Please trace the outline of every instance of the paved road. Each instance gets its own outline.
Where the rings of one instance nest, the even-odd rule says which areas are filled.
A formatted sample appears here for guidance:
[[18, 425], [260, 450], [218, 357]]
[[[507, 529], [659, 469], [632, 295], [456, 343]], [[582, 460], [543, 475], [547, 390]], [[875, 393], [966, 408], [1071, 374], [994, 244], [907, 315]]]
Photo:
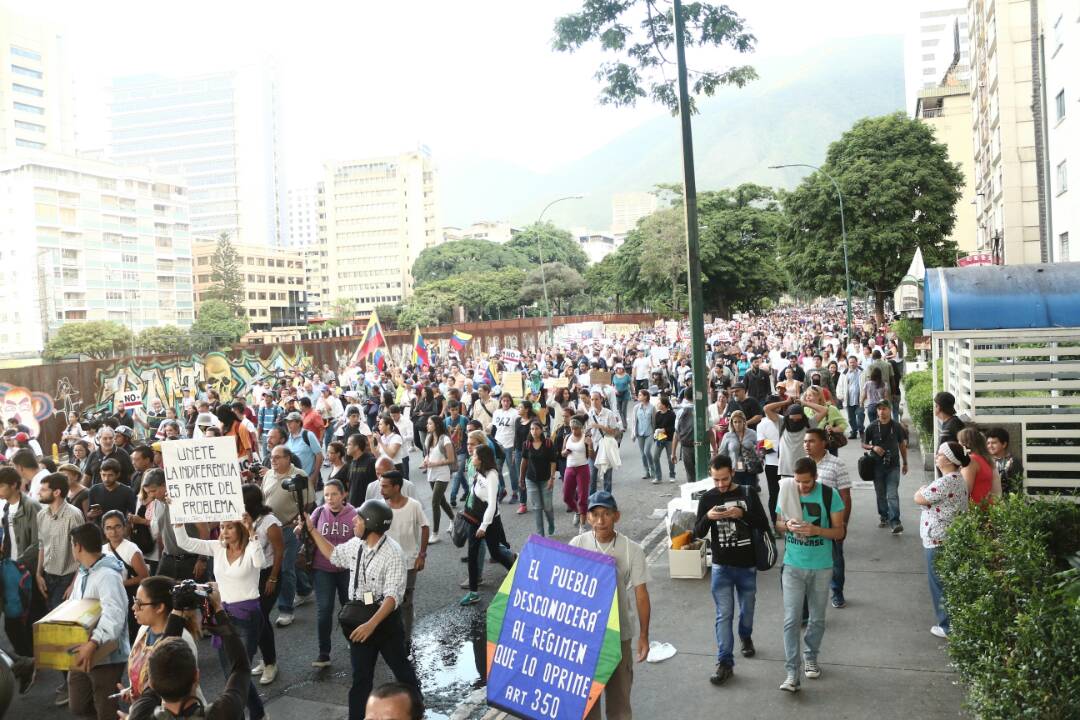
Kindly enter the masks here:
[[[755, 637], [760, 653], [753, 661], [739, 661], [734, 682], [718, 690], [706, 682], [714, 661], [713, 605], [706, 580], [670, 580], [654, 512], [666, 506], [678, 487], [667, 482], [657, 486], [642, 478], [637, 447], [625, 441], [622, 452], [624, 465], [615, 474], [614, 491], [622, 510], [621, 531], [638, 540], [649, 539], [652, 552], [653, 639], [674, 643], [680, 654], [661, 665], [640, 666], [635, 674], [634, 705], [643, 717], [696, 716], [722, 698], [726, 708], [746, 718], [772, 716], [909, 718], [913, 710], [923, 718], [956, 717], [963, 699], [939, 642], [927, 633], [931, 615], [914, 508], [908, 501], [918, 482], [914, 474], [904, 479], [901, 492], [909, 532], [897, 538], [877, 530], [873, 509], [873, 490], [863, 482], [855, 491], [855, 512], [848, 544], [849, 608], [830, 612], [822, 661], [826, 672], [823, 680], [804, 683], [804, 692], [794, 699], [775, 689], [782, 676], [781, 607], [776, 570], [760, 576]], [[480, 686], [484, 656], [484, 604], [463, 609], [457, 605], [465, 572], [461, 551], [447, 541], [431, 547], [427, 567], [417, 582], [414, 654], [432, 718], [446, 718], [473, 689]], [[331, 668], [316, 670], [309, 665], [316, 655], [314, 603], [298, 608], [294, 625], [276, 630], [281, 674], [272, 685], [260, 688], [274, 718], [318, 715], [321, 720], [344, 718], [350, 674], [344, 639], [334, 631]], [[60, 675], [46, 671], [28, 696], [17, 700], [15, 710], [34, 707], [34, 717], [44, 720], [71, 716], [48, 705]], [[519, 548], [535, 528], [532, 515], [516, 516], [514, 507], [500, 506], [512, 547]], [[205, 642], [199, 648], [206, 695], [213, 697], [223, 684], [216, 659]], [[556, 538], [568, 540], [574, 533], [571, 517], [556, 499]], [[503, 568], [488, 566], [485, 576], [489, 583], [481, 588], [485, 601], [504, 576]], [[851, 445], [840, 453], [854, 476], [858, 450]], [[430, 494], [424, 483], [419, 483], [426, 505]], [[381, 664], [375, 681], [389, 677]], [[679, 482], [685, 480], [681, 463], [677, 468]], [[910, 466], [922, 467], [915, 457]]]

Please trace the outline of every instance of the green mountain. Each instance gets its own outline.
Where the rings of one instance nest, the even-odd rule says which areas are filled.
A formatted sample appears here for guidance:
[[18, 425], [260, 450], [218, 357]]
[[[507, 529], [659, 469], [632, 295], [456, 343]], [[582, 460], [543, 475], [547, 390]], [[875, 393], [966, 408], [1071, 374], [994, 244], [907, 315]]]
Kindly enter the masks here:
[[[875, 36], [836, 41], [796, 56], [775, 58], [755, 64], [760, 78], [743, 89], [726, 89], [699, 103], [700, 111], [692, 120], [698, 190], [717, 189], [745, 182], [792, 187], [806, 174], [801, 170], [770, 171], [767, 166], [786, 163], [821, 163], [829, 144], [858, 119], [900, 110], [904, 104], [903, 50], [901, 36]], [[607, 229], [611, 220], [611, 196], [618, 191], [649, 190], [658, 183], [682, 182], [681, 151], [678, 118], [663, 116], [650, 120], [585, 157], [547, 174], [538, 174], [510, 164], [485, 162], [444, 164], [441, 171], [444, 222], [449, 225], [465, 225], [479, 219], [507, 219], [516, 224], [530, 224], [550, 199], [574, 192], [588, 193], [584, 200], [555, 206], [547, 217], [564, 226], [584, 226], [596, 230]]]

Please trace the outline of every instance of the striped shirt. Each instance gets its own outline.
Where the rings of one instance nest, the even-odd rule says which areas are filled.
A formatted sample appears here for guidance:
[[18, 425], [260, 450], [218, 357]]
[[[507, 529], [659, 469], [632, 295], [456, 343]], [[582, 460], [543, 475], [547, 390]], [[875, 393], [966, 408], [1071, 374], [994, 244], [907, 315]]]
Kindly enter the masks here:
[[853, 486], [846, 466], [835, 457], [828, 453], [826, 453], [823, 459], [817, 462], [817, 480], [823, 484], [837, 490], [849, 489]]

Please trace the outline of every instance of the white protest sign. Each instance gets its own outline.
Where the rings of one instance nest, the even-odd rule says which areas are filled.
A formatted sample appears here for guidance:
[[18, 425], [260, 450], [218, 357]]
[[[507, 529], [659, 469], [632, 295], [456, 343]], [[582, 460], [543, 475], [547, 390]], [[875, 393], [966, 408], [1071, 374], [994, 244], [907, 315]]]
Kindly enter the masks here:
[[173, 523], [233, 521], [240, 520], [244, 511], [241, 476], [234, 437], [226, 436], [161, 442], [161, 450], [168, 494], [170, 499], [170, 514]]
[[121, 393], [120, 398], [121, 404], [124, 409], [130, 409], [142, 407], [143, 403], [140, 393], [137, 391], [125, 391]]

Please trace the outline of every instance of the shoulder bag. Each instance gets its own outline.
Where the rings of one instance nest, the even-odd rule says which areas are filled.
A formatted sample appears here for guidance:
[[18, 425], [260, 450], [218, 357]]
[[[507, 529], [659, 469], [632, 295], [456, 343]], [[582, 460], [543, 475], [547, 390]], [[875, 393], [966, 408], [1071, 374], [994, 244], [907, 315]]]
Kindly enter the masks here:
[[[775, 565], [778, 557], [778, 552], [773, 534], [767, 529], [760, 529], [747, 522], [750, 529], [755, 558], [755, 563], [757, 571], [767, 571]], [[748, 486], [743, 484], [742, 488], [748, 504], [747, 517], [755, 506], [754, 491]]]
[[[374, 615], [378, 612], [380, 605], [374, 603], [366, 604], [361, 600], [351, 599], [343, 604], [339, 612], [338, 621], [346, 640], [351, 642], [350, 637], [357, 627], [370, 621]], [[361, 572], [361, 560], [363, 553], [363, 545], [362, 543], [357, 557], [352, 590], [352, 595], [355, 597]], [[381, 550], [385, 537], [374, 552]]]

